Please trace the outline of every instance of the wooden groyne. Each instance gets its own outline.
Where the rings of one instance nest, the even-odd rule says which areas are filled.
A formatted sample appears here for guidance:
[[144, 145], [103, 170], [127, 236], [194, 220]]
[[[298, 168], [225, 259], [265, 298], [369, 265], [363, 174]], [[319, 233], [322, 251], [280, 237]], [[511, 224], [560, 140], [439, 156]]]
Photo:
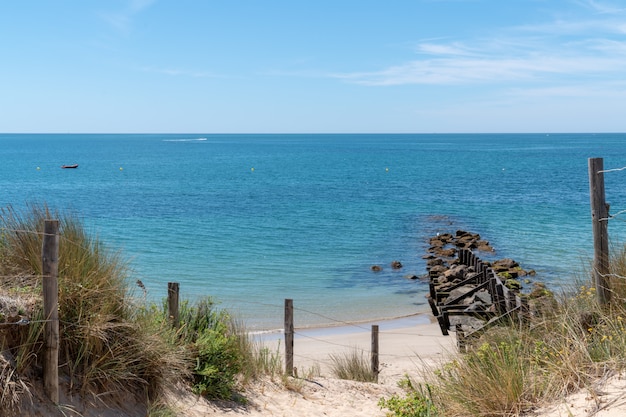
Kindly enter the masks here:
[[[456, 330], [459, 348], [464, 349], [468, 338], [476, 337], [493, 325], [505, 322], [525, 323], [529, 317], [528, 298], [520, 293], [521, 286], [516, 278], [535, 273], [525, 271], [513, 260], [507, 259], [491, 262], [484, 261], [477, 257], [472, 250], [480, 247], [484, 251], [494, 251], [486, 241], [481, 241], [479, 235], [458, 231], [456, 235], [441, 235], [431, 239], [431, 255], [425, 256], [428, 260], [429, 280], [429, 293], [427, 297], [433, 314], [437, 320], [444, 336], [452, 329]], [[454, 253], [458, 256], [455, 260], [448, 258]]]

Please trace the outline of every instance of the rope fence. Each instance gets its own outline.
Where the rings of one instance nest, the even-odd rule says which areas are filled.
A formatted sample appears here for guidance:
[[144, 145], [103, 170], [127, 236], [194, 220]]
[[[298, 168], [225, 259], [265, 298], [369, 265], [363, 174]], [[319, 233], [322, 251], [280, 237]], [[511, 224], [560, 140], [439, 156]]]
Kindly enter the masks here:
[[[371, 325], [370, 329], [363, 324], [336, 319], [320, 313], [293, 306], [293, 300], [285, 300], [285, 324], [284, 329], [285, 351], [285, 372], [293, 377], [294, 371], [294, 357], [313, 360], [294, 351], [294, 335], [344, 349], [353, 349], [364, 354], [369, 353], [372, 373], [377, 377], [380, 370], [380, 357], [416, 358], [414, 356], [381, 355], [379, 351], [379, 339], [381, 335], [403, 335], [419, 337], [428, 337], [424, 334], [381, 331], [378, 325]], [[58, 253], [59, 241], [74, 245], [80, 244], [59, 235], [59, 220], [46, 220], [43, 233], [32, 230], [10, 230], [15, 233], [27, 235], [35, 234], [42, 237], [42, 273], [11, 276], [1, 275], [0, 279], [29, 279], [42, 280], [43, 286], [44, 320], [33, 320], [23, 317], [16, 321], [0, 323], [0, 327], [15, 326], [27, 326], [34, 323], [44, 323], [44, 343], [45, 349], [44, 386], [46, 393], [55, 404], [59, 402], [58, 383], [59, 323], [66, 325], [78, 325], [60, 321], [58, 315]], [[600, 302], [606, 305], [610, 300], [609, 278], [626, 278], [609, 272], [608, 266], [608, 238], [607, 225], [610, 221], [626, 214], [626, 210], [620, 210], [613, 214], [609, 214], [609, 208], [604, 199], [604, 174], [626, 171], [625, 167], [604, 170], [602, 158], [589, 158], [589, 169], [590, 193], [594, 236], [594, 277]], [[312, 336], [296, 329], [294, 325], [294, 311], [313, 315], [343, 326], [348, 326], [371, 334], [371, 343], [369, 348], [352, 346], [327, 340], [323, 338]], [[168, 283], [168, 314], [172, 326], [179, 326], [179, 283]], [[6, 228], [0, 228], [0, 235], [10, 231]], [[279, 307], [265, 302], [257, 304], [273, 307]], [[254, 303], [245, 299], [245, 303]]]
[[[284, 305], [284, 324], [283, 333], [285, 374], [291, 376], [297, 376], [294, 364], [294, 358], [325, 364], [332, 368], [334, 363], [318, 357], [314, 358], [295, 352], [295, 336], [334, 347], [340, 348], [344, 351], [348, 350], [363, 355], [370, 355], [370, 371], [377, 382], [380, 371], [380, 357], [412, 359], [418, 357], [414, 354], [408, 355], [381, 354], [379, 347], [379, 335], [398, 335], [416, 337], [434, 337], [426, 334], [387, 331], [380, 331], [379, 325], [375, 324], [368, 328], [361, 323], [355, 323], [337, 319], [305, 309], [294, 307], [293, 299], [286, 299]], [[358, 335], [370, 331], [370, 349], [329, 340], [325, 338], [313, 336], [304, 331], [296, 330], [294, 322], [294, 314], [298, 311], [318, 316], [338, 324], [358, 330]], [[175, 310], [179, 304], [179, 291], [168, 291], [168, 299], [166, 303], [168, 307], [168, 316], [173, 326], [177, 326], [174, 319], [180, 314]], [[179, 289], [179, 284], [170, 282], [167, 287]]]

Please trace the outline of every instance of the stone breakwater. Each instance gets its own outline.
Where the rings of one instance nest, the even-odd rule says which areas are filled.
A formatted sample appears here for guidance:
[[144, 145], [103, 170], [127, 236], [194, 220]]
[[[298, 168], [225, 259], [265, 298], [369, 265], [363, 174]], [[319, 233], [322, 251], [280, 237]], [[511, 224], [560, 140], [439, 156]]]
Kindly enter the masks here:
[[[461, 230], [453, 234], [439, 234], [430, 239], [429, 253], [423, 257], [426, 259], [430, 291], [428, 297], [429, 304], [440, 325], [443, 335], [448, 334], [448, 330], [452, 327], [459, 333], [466, 335], [477, 334], [491, 325], [500, 322], [503, 317], [526, 319], [528, 315], [528, 294], [521, 295], [522, 285], [520, 278], [536, 275], [533, 270], [526, 271], [514, 260], [507, 258], [489, 262], [478, 258], [476, 253], [483, 252], [487, 255], [493, 257], [495, 252], [492, 246], [477, 234]], [[530, 283], [529, 278], [525, 278], [525, 283]]]
[[[422, 257], [426, 260], [428, 275], [431, 281], [435, 280], [442, 289], [455, 284], [455, 279], [466, 278], [465, 274], [473, 271], [467, 271], [467, 266], [461, 265], [457, 256], [459, 250], [466, 249], [491, 255], [495, 254], [495, 250], [487, 240], [483, 240], [479, 234], [458, 230], [454, 235], [449, 233], [439, 235], [430, 238], [429, 243], [428, 254]], [[517, 261], [507, 258], [489, 262], [485, 261], [503, 280], [510, 281], [508, 286], [522, 288], [517, 278], [535, 275], [535, 270], [523, 270]]]

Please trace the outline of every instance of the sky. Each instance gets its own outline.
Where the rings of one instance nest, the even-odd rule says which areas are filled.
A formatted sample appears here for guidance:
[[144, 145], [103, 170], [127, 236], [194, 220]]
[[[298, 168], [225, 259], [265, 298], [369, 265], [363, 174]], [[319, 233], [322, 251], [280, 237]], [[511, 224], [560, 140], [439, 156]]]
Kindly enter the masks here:
[[626, 0], [254, 0], [25, 0], [0, 2], [0, 133], [393, 133], [626, 132]]

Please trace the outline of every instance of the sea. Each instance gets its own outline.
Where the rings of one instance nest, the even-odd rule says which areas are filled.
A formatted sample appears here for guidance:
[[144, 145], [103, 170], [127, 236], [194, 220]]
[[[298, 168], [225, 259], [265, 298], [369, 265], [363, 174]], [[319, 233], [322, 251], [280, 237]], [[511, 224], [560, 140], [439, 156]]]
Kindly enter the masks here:
[[[589, 188], [588, 158], [604, 158], [606, 198], [610, 205], [609, 237], [614, 247], [623, 246], [626, 230], [626, 169], [626, 134], [198, 134], [0, 134], [0, 206], [27, 211], [29, 206], [47, 204], [51, 209], [80, 218], [86, 229], [112, 252], [119, 252], [129, 265], [129, 287], [136, 298], [158, 303], [166, 298], [168, 282], [179, 282], [182, 299], [194, 302], [207, 296], [242, 320], [250, 330], [269, 331], [283, 327], [285, 299], [293, 299], [295, 327], [335, 325], [410, 316], [427, 310], [424, 256], [431, 236], [465, 230], [478, 233], [496, 249], [495, 254], [484, 254], [484, 258], [513, 258], [525, 269], [537, 271], [532, 280], [543, 282], [555, 289], [567, 288], [586, 274], [593, 251]], [[60, 169], [63, 164], [79, 164], [77, 169]], [[399, 271], [390, 267], [392, 261], [402, 262]], [[382, 272], [372, 272], [372, 265], [382, 266]]]

